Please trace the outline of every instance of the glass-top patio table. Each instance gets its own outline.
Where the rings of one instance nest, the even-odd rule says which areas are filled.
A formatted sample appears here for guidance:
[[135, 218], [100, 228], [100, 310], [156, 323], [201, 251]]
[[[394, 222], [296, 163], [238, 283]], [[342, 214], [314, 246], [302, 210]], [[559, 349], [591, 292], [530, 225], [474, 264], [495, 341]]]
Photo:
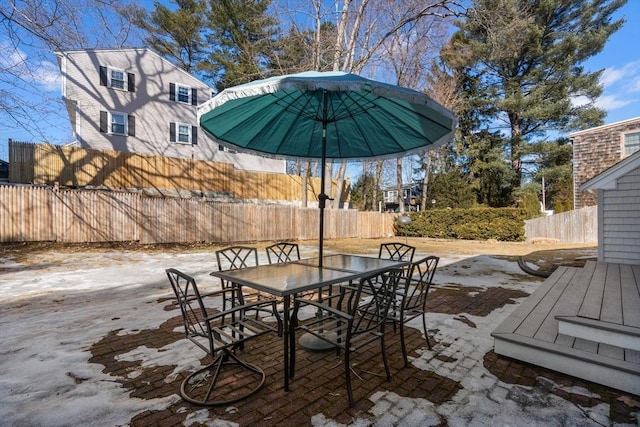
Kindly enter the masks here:
[[289, 380], [294, 376], [290, 369], [290, 362], [295, 356], [295, 331], [290, 330], [290, 320], [291, 296], [301, 292], [325, 287], [339, 283], [357, 280], [367, 275], [379, 274], [389, 270], [406, 266], [407, 262], [352, 255], [337, 254], [324, 256], [322, 260], [322, 267], [319, 266], [319, 258], [304, 259], [299, 261], [286, 263], [263, 265], [228, 271], [217, 271], [210, 274], [240, 286], [244, 286], [280, 297], [284, 299], [283, 326], [284, 360], [284, 389], [289, 392]]

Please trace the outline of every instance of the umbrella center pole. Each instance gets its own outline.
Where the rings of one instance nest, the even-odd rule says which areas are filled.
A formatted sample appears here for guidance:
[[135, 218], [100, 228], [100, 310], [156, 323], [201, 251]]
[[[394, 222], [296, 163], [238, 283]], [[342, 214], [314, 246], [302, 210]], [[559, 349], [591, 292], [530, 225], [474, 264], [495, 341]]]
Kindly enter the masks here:
[[330, 198], [325, 192], [326, 159], [326, 155], [327, 135], [326, 136], [328, 117], [328, 91], [323, 89], [322, 98], [322, 133], [321, 156], [321, 186], [320, 193], [318, 197], [320, 213], [319, 218], [319, 266], [322, 267], [323, 261], [324, 218], [324, 211], [326, 204], [326, 200]]

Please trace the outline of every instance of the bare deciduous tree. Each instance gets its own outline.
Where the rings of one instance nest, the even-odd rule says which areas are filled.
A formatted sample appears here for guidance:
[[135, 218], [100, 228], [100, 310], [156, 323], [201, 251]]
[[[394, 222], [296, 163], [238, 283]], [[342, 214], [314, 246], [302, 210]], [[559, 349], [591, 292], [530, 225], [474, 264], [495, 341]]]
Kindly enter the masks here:
[[0, 121], [4, 130], [13, 131], [20, 129], [26, 131], [36, 139], [51, 141], [48, 131], [67, 115], [59, 91], [59, 72], [53, 52], [74, 49], [104, 47], [122, 47], [136, 37], [132, 32], [132, 26], [127, 17], [130, 6], [122, 0], [12, 0], [0, 2], [0, 44], [3, 54], [0, 60]]

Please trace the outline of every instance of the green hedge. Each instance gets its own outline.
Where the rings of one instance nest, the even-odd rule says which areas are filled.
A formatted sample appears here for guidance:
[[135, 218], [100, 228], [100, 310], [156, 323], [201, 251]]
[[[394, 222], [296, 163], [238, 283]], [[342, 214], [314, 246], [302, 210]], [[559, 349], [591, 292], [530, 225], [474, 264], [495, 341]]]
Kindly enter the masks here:
[[396, 234], [402, 236], [458, 239], [473, 240], [482, 240], [495, 239], [501, 241], [521, 241], [525, 240], [524, 222], [527, 217], [525, 210], [514, 208], [473, 208], [471, 209], [436, 209], [406, 214], [413, 221], [409, 224], [395, 223]]

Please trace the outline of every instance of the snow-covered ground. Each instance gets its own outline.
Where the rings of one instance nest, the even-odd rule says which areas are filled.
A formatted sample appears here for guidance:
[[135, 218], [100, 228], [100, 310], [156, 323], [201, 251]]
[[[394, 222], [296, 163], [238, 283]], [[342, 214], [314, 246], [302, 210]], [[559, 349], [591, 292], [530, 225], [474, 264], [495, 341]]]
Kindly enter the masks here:
[[[163, 269], [174, 267], [190, 273], [201, 284], [215, 284], [208, 273], [217, 268], [212, 252], [194, 252], [175, 254], [107, 251], [103, 253], [55, 253], [35, 255], [28, 266], [0, 258], [0, 426], [108, 426], [125, 425], [136, 415], [144, 411], [165, 408], [181, 398], [176, 394], [164, 399], [146, 400], [130, 397], [130, 392], [101, 371], [101, 365], [89, 363], [89, 347], [116, 329], [122, 335], [133, 334], [142, 329], [156, 328], [167, 319], [167, 314], [157, 302], [160, 298], [173, 297]], [[517, 305], [511, 304], [494, 310], [486, 317], [464, 314], [476, 327], [468, 326], [449, 315], [434, 313], [428, 315], [429, 327], [438, 330], [436, 341], [446, 340], [448, 347], [437, 349], [443, 357], [437, 359], [425, 348], [423, 356], [411, 360], [415, 367], [432, 371], [460, 383], [462, 387], [450, 401], [438, 406], [426, 400], [402, 397], [392, 392], [379, 392], [370, 397], [375, 404], [369, 413], [354, 421], [353, 425], [379, 425], [426, 426], [439, 424], [444, 419], [451, 426], [613, 425], [608, 418], [609, 409], [607, 404], [584, 408], [540, 389], [503, 383], [483, 367], [483, 356], [494, 347], [490, 333]], [[499, 286], [531, 292], [539, 285], [541, 279], [525, 275], [514, 262], [487, 256], [460, 256], [452, 254], [442, 257], [435, 280], [436, 284], [469, 286], [476, 289]], [[199, 356], [191, 347], [173, 343], [159, 350], [142, 347], [118, 357], [140, 360], [149, 366], [173, 364], [182, 361], [173, 372], [190, 371], [200, 365]], [[314, 425], [339, 425], [320, 413], [311, 419]], [[194, 411], [187, 421], [208, 423], [204, 412]], [[313, 247], [302, 247], [302, 256], [312, 256]], [[574, 394], [589, 394], [588, 390], [570, 390]], [[415, 327], [420, 327], [420, 320], [416, 319]], [[217, 419], [215, 425], [226, 424]]]

